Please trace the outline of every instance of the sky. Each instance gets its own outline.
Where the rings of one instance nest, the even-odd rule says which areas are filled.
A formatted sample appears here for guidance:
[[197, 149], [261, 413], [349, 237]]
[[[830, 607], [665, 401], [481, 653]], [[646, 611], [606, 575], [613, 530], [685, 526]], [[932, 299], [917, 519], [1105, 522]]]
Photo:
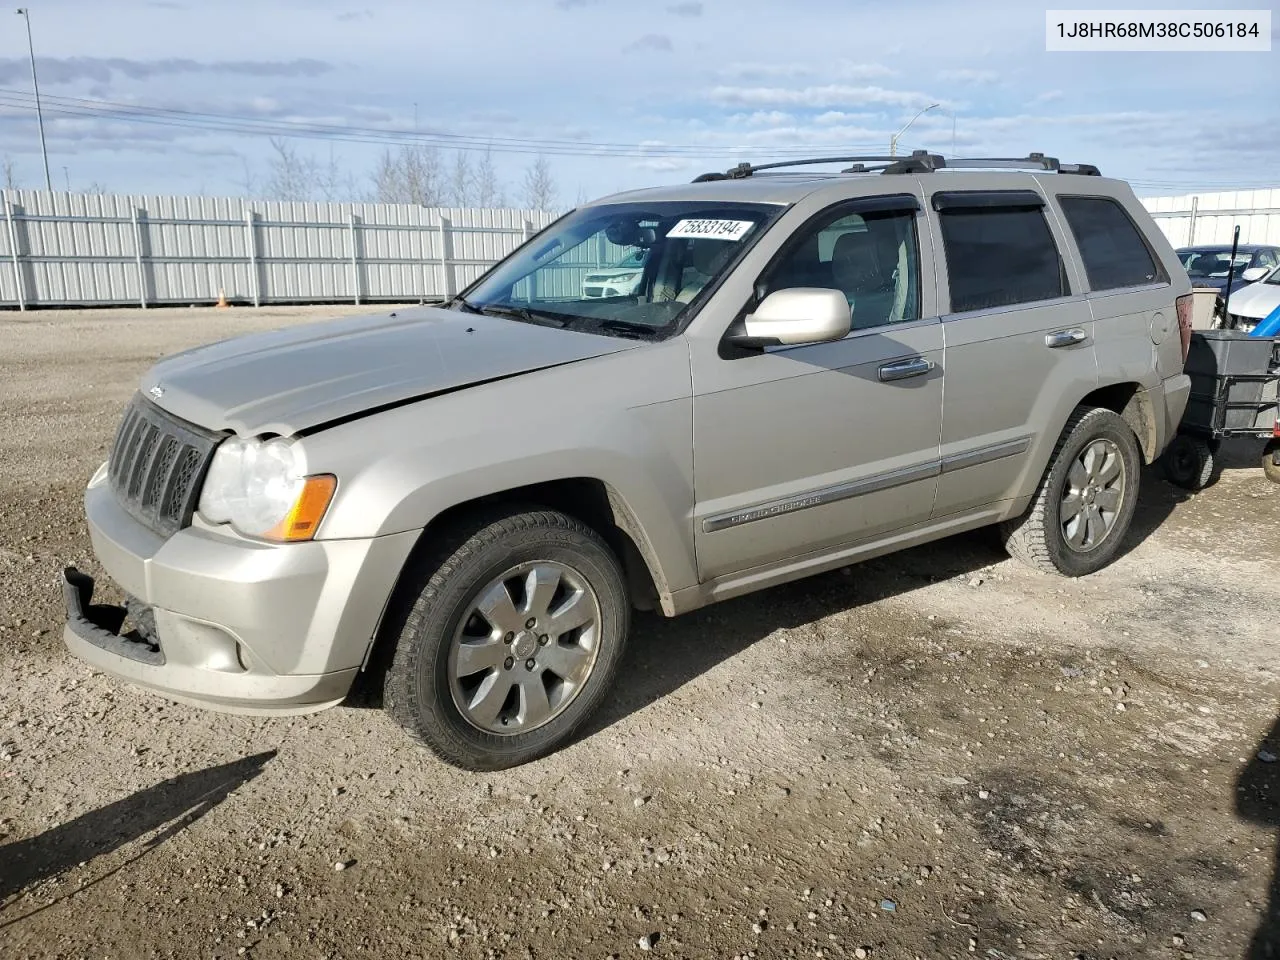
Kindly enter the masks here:
[[[461, 0], [287, 0], [31, 0], [30, 9], [53, 186], [142, 194], [242, 195], [261, 191], [269, 175], [275, 134], [297, 153], [338, 169], [356, 194], [372, 190], [371, 174], [383, 150], [405, 142], [435, 142], [449, 162], [458, 148], [490, 152], [509, 205], [520, 205], [524, 173], [540, 153], [551, 167], [560, 207], [633, 187], [682, 181], [738, 163], [802, 156], [888, 152], [890, 136], [922, 108], [938, 103], [911, 125], [898, 147], [969, 156], [1023, 156], [1032, 150], [1099, 166], [1105, 175], [1126, 178], [1144, 196], [1280, 186], [1280, 36], [1269, 53], [1047, 53], [1044, 6], [1017, 0], [860, 2], [856, 0]], [[0, 156], [22, 188], [44, 185], [23, 18], [7, 11], [0, 18]], [[1191, 8], [1240, 8], [1201, 1]]]

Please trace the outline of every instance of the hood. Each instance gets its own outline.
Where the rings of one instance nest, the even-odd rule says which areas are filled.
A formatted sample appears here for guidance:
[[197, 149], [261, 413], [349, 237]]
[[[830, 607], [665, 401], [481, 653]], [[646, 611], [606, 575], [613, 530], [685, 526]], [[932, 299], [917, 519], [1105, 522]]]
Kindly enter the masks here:
[[642, 342], [569, 331], [510, 320], [428, 307], [417, 307], [385, 315], [351, 317], [230, 339], [176, 354], [157, 363], [142, 380], [141, 390], [174, 415], [213, 430], [229, 429], [245, 437], [269, 433], [287, 436], [345, 418], [478, 383], [635, 348]]
[[1254, 319], [1263, 319], [1280, 305], [1280, 284], [1257, 282], [1234, 291], [1229, 302], [1229, 311], [1234, 314]]

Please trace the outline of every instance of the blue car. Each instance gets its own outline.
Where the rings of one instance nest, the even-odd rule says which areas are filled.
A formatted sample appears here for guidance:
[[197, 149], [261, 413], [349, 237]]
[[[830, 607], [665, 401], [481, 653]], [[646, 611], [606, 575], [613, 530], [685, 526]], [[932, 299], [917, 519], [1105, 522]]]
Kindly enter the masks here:
[[[1231, 244], [1195, 246], [1179, 248], [1176, 252], [1195, 287], [1213, 287], [1225, 296], [1231, 262]], [[1280, 263], [1280, 247], [1264, 245], [1242, 244], [1237, 248], [1231, 291], [1235, 291], [1248, 284], [1258, 280]]]

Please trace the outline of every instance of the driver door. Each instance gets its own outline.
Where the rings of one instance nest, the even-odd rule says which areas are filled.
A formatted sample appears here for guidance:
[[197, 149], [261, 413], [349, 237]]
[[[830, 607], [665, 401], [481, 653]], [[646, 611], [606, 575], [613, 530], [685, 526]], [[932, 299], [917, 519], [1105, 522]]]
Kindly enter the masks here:
[[935, 302], [932, 264], [917, 241], [927, 231], [917, 197], [909, 194], [850, 201], [827, 208], [798, 229], [758, 281], [763, 293], [795, 286], [841, 289], [851, 304], [854, 328], [839, 341], [750, 352], [699, 353], [694, 356], [695, 540], [700, 579], [704, 582], [886, 536], [899, 529], [929, 520], [937, 485], [943, 390], [943, 333]]

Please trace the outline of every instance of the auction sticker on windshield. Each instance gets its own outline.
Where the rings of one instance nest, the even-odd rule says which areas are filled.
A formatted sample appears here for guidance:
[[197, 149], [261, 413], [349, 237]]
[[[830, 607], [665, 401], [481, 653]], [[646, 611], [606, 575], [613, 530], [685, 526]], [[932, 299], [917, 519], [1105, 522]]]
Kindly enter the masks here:
[[755, 225], [750, 221], [711, 219], [687, 219], [679, 221], [666, 235], [667, 238], [703, 238], [736, 241], [742, 238]]

